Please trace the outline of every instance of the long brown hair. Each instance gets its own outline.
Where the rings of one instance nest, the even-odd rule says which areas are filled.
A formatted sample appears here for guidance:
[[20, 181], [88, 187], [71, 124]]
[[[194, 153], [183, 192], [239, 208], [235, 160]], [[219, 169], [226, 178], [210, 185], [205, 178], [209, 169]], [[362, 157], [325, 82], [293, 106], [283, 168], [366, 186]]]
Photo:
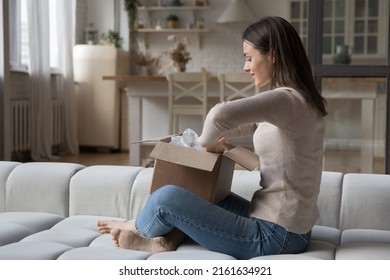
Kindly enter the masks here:
[[242, 36], [243, 40], [251, 44], [263, 55], [267, 54], [272, 50], [275, 60], [275, 71], [271, 81], [271, 89], [282, 86], [291, 87], [297, 89], [308, 103], [320, 112], [323, 116], [327, 115], [326, 106], [326, 101], [317, 90], [313, 77], [311, 67], [301, 40], [298, 34], [291, 24], [281, 17], [266, 17], [255, 23], [249, 26], [244, 32]]

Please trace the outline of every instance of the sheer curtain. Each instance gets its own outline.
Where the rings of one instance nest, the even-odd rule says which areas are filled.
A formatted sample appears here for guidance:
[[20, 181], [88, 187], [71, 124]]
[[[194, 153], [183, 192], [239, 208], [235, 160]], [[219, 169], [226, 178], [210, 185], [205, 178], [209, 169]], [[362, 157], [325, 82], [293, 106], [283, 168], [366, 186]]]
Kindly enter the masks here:
[[9, 23], [10, 31], [9, 33], [11, 45], [10, 52], [10, 60], [11, 66], [18, 66], [20, 61], [21, 61], [21, 25], [20, 20], [21, 14], [20, 1], [9, 1], [9, 5], [10, 15], [15, 15], [9, 17], [10, 25]]
[[58, 46], [61, 46], [61, 50], [59, 53], [59, 69], [63, 76], [63, 81], [62, 94], [64, 102], [64, 143], [66, 150], [69, 154], [75, 154], [79, 153], [77, 135], [77, 115], [75, 95], [73, 69], [73, 47], [75, 39], [75, 32], [76, 0], [57, 0], [57, 10], [58, 20], [57, 24], [58, 28]]
[[51, 78], [50, 55], [49, 57], [50, 49], [49, 9], [48, 0], [27, 1], [29, 41], [29, 55], [30, 61], [28, 66], [30, 78], [31, 109], [32, 113], [32, 140], [31, 155], [33, 160], [37, 161], [53, 159], [52, 151], [53, 135], [53, 116], [51, 98], [51, 88], [50, 84]]
[[[22, 3], [27, 6], [28, 60], [28, 70], [31, 84], [30, 88], [31, 104], [31, 156], [33, 160], [38, 161], [55, 159], [52, 153], [53, 139], [53, 109], [51, 87], [52, 67], [49, 54], [56, 55], [55, 59], [58, 67], [58, 71], [63, 77], [59, 93], [63, 102], [63, 145], [65, 154], [78, 154], [76, 103], [75, 98], [73, 71], [73, 49], [75, 33], [76, 0], [27, 0]], [[14, 51], [11, 60], [17, 64], [21, 65], [21, 47], [20, 34], [27, 31], [21, 31], [21, 19], [20, 6], [23, 0], [15, 0], [10, 10], [16, 16], [12, 18], [11, 25], [17, 35], [11, 41], [11, 47]], [[56, 11], [55, 21], [50, 21], [50, 4], [56, 3]], [[50, 38], [51, 29], [55, 28], [55, 32], [58, 36]], [[54, 48], [49, 44], [52, 39], [58, 40]]]

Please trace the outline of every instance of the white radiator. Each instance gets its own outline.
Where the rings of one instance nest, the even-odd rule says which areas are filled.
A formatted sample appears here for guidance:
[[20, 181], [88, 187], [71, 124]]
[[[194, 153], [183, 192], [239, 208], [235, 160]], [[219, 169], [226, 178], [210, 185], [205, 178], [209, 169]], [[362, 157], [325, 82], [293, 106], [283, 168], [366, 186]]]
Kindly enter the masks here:
[[12, 124], [11, 128], [12, 138], [12, 146], [13, 144], [12, 151], [15, 152], [23, 152], [27, 151], [31, 149], [31, 119], [30, 100], [12, 100], [11, 104], [12, 108]]
[[64, 123], [63, 118], [64, 114], [63, 109], [63, 104], [62, 100], [58, 99], [52, 101], [53, 115], [53, 146], [56, 146], [61, 144], [63, 139], [63, 125]]
[[[30, 94], [30, 79], [27, 72], [13, 71], [11, 74], [11, 87], [12, 91], [11, 102], [11, 146], [11, 152], [18, 153], [22, 153], [31, 151], [32, 145], [32, 114]], [[62, 75], [56, 74], [51, 75], [51, 105], [53, 125], [53, 141], [52, 146], [57, 147], [63, 143], [64, 119], [63, 88], [63, 79]]]
[[[12, 138], [12, 152], [23, 152], [31, 150], [31, 134], [32, 128], [31, 119], [30, 100], [12, 100], [12, 124], [11, 128]], [[63, 105], [62, 100], [58, 99], [56, 100], [52, 100], [53, 122], [53, 146], [61, 145], [63, 138]]]

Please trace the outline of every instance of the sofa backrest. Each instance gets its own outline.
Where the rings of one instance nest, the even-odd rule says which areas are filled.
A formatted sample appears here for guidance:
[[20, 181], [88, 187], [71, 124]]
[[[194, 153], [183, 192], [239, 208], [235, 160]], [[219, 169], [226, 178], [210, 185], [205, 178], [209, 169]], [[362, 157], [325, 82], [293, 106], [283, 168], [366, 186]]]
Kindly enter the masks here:
[[364, 229], [369, 229], [390, 230], [390, 221], [389, 217], [390, 209], [390, 176], [381, 174], [345, 174], [344, 177], [342, 199], [340, 215], [340, 230], [357, 228]]
[[260, 189], [260, 179], [261, 181], [260, 171], [237, 170], [235, 170], [234, 173], [232, 181], [231, 191], [243, 197], [250, 201], [253, 194], [256, 190]]
[[4, 161], [0, 161], [0, 213], [5, 211], [6, 193], [6, 186], [8, 178], [13, 169], [17, 166], [21, 164], [21, 163], [16, 162]]
[[74, 174], [85, 167], [79, 164], [67, 163], [31, 162], [33, 163], [25, 163], [17, 165], [10, 173], [7, 180], [5, 194], [5, 212], [42, 212], [55, 214], [67, 217], [69, 212], [69, 183]]
[[87, 167], [75, 174], [71, 180], [70, 185], [69, 210], [69, 215], [94, 215], [114, 217], [130, 219], [132, 210], [131, 201], [132, 197], [133, 186], [138, 174], [145, 168], [142, 167], [97, 165]]
[[319, 218], [316, 224], [318, 225], [331, 227], [335, 228], [339, 228], [340, 216], [341, 201], [343, 178], [343, 173], [337, 172], [323, 171], [321, 180], [320, 191], [317, 202], [317, 205], [319, 209]]

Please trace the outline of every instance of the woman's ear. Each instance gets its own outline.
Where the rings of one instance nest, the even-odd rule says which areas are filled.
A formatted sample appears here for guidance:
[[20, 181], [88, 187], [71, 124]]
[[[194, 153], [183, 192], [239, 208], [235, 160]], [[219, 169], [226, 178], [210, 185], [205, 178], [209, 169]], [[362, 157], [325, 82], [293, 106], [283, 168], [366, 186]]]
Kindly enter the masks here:
[[270, 53], [271, 53], [272, 59], [272, 63], [275, 64], [275, 51], [272, 49]]

